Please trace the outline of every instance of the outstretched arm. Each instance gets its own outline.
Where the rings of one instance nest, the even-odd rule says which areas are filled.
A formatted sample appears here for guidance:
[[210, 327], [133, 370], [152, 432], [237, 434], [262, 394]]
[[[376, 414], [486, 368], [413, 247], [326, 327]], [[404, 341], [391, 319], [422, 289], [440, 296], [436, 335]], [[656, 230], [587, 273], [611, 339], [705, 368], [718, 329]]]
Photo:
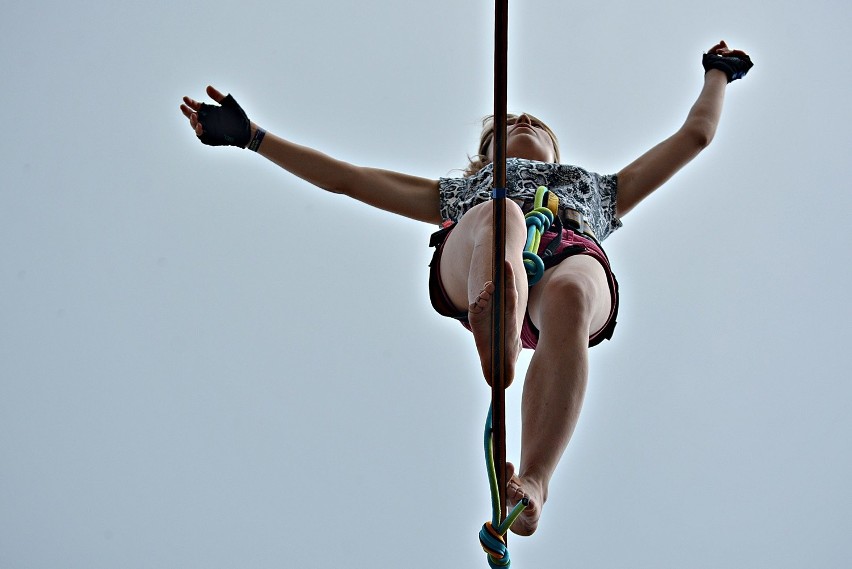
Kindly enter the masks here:
[[[385, 170], [357, 166], [331, 157], [316, 150], [291, 142], [271, 133], [266, 133], [256, 151], [284, 169], [318, 187], [331, 192], [343, 194], [381, 209], [418, 220], [435, 224], [440, 223], [438, 181]], [[185, 96], [181, 109], [198, 137], [206, 135], [199, 114], [202, 110], [202, 103]], [[226, 97], [213, 87], [207, 87], [207, 95], [217, 103], [222, 104]], [[253, 140], [259, 127], [250, 122], [249, 140]]]
[[[641, 156], [618, 173], [618, 191], [616, 209], [616, 215], [621, 218], [642, 200], [662, 185], [703, 150], [712, 140], [715, 134], [722, 110], [726, 87], [731, 78], [731, 73], [715, 68], [710, 68], [705, 75], [703, 88], [681, 128], [674, 134]], [[730, 50], [723, 40], [707, 52], [727, 58], [749, 59], [746, 54], [738, 50]], [[733, 79], [740, 77], [734, 74]]]

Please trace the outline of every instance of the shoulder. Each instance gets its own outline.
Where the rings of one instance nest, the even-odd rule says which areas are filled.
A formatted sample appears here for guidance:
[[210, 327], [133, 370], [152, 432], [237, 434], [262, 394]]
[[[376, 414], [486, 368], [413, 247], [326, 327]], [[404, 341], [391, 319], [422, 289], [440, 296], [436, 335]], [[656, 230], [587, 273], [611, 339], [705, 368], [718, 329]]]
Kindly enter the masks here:
[[449, 177], [443, 177], [439, 178], [439, 187], [441, 192], [447, 191], [460, 190], [465, 188], [478, 187], [483, 185], [492, 183], [492, 173], [493, 169], [492, 164], [488, 164], [480, 170], [471, 176]]

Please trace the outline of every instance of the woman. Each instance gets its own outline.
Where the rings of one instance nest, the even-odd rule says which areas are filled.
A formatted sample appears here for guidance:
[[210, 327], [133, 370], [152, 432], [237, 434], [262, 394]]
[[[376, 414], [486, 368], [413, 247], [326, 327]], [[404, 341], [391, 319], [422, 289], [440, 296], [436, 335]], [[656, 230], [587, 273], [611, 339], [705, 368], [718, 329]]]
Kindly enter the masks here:
[[[507, 132], [506, 294], [507, 384], [513, 380], [515, 363], [523, 346], [535, 349], [524, 383], [522, 406], [522, 441], [520, 470], [509, 465], [507, 498], [510, 506], [526, 495], [531, 503], [511, 528], [516, 534], [529, 535], [535, 531], [548, 493], [548, 484], [577, 424], [588, 376], [588, 348], [613, 335], [618, 302], [618, 287], [600, 242], [621, 225], [620, 219], [702, 151], [711, 141], [718, 125], [727, 83], [743, 77], [753, 64], [744, 52], [730, 49], [723, 40], [703, 55], [704, 86], [680, 130], [613, 175], [603, 176], [560, 163], [556, 136], [541, 121], [528, 114], [509, 117]], [[252, 149], [291, 173], [323, 189], [351, 197], [387, 211], [444, 227], [431, 240], [436, 249], [430, 272], [430, 295], [437, 312], [460, 320], [472, 331], [486, 381], [491, 381], [490, 311], [493, 240], [490, 197], [493, 129], [489, 120], [485, 123], [478, 155], [473, 160], [464, 178], [432, 180], [384, 170], [355, 166], [275, 136], [250, 122], [234, 99], [208, 86], [207, 93], [218, 105], [206, 105], [185, 96], [181, 109], [203, 144], [230, 145]], [[559, 200], [556, 228], [545, 233], [538, 251], [547, 268], [536, 284], [530, 288], [522, 256], [527, 233], [524, 217], [538, 185], [545, 185]]]

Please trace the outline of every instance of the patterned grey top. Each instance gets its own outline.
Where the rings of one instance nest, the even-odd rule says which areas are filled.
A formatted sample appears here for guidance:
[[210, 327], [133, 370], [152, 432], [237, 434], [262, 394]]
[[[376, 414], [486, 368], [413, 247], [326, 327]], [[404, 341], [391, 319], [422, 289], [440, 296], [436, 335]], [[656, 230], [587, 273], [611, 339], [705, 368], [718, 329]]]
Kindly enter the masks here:
[[[520, 205], [525, 213], [531, 210], [537, 186], [545, 186], [559, 197], [560, 206], [574, 209], [582, 213], [600, 241], [623, 225], [615, 215], [617, 188], [617, 176], [592, 173], [575, 166], [534, 161], [510, 157], [507, 161], [507, 197]], [[493, 165], [489, 164], [473, 176], [465, 178], [440, 178], [440, 213], [443, 220], [458, 221], [471, 207], [491, 199]]]

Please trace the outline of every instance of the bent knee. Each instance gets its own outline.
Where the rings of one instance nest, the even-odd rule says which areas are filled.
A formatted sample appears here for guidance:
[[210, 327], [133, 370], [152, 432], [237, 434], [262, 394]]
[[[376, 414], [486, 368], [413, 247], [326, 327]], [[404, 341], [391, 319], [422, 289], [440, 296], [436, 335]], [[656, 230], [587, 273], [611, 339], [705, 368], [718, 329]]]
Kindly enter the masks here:
[[593, 332], [604, 325], [609, 315], [612, 301], [606, 274], [598, 261], [588, 256], [577, 256], [567, 260], [531, 290], [531, 315], [535, 324], [541, 329], [551, 326], [563, 327], [568, 326], [588, 329]]
[[586, 275], [569, 274], [565, 275], [557, 275], [547, 281], [542, 292], [542, 300], [548, 310], [558, 313], [569, 312], [576, 315], [591, 312], [597, 302], [596, 283], [594, 279]]

